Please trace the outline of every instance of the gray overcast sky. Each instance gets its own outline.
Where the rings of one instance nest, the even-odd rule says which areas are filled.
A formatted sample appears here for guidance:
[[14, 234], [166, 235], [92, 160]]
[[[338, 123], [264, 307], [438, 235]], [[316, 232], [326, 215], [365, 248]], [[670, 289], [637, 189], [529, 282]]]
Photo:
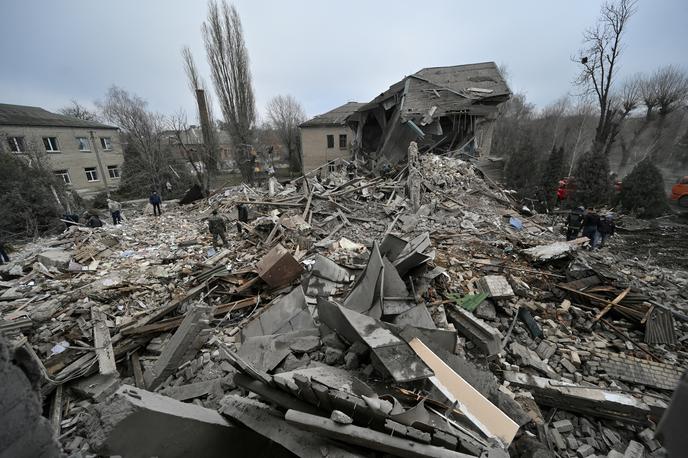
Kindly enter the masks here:
[[[407, 1], [237, 0], [237, 6], [242, 19], [260, 114], [269, 98], [277, 94], [291, 94], [301, 101], [310, 117], [349, 101], [367, 101], [401, 78], [424, 67], [491, 61], [508, 66], [512, 90], [526, 92], [528, 99], [541, 107], [570, 91], [577, 67], [569, 59], [580, 46], [583, 29], [596, 23], [600, 1], [558, 1], [534, 0], [473, 2], [441, 0]], [[180, 52], [183, 45], [190, 46], [206, 82], [210, 82], [200, 27], [207, 13], [205, 0], [0, 0], [0, 102], [40, 106], [53, 111], [75, 99], [87, 105], [101, 98], [113, 83], [145, 98], [153, 109], [169, 115], [182, 107], [191, 115], [195, 110], [183, 70]], [[641, 0], [627, 32], [620, 77], [638, 72], [648, 72], [663, 64], [687, 65], [688, 46], [688, 0]]]

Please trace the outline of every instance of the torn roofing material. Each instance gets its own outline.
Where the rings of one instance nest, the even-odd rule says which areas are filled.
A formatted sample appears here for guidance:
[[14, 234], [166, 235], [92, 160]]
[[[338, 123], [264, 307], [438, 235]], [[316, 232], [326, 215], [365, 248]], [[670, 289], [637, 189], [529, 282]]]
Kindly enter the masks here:
[[380, 363], [396, 382], [406, 382], [423, 379], [432, 375], [432, 371], [411, 351], [406, 342], [399, 338], [379, 321], [375, 319], [348, 309], [337, 304], [318, 298], [318, 313], [321, 321], [351, 343], [362, 342], [366, 344]]
[[262, 313], [248, 323], [242, 330], [242, 339], [254, 336], [277, 334], [316, 327], [308, 307], [302, 286], [297, 286], [288, 294], [280, 298], [272, 305], [264, 309]]

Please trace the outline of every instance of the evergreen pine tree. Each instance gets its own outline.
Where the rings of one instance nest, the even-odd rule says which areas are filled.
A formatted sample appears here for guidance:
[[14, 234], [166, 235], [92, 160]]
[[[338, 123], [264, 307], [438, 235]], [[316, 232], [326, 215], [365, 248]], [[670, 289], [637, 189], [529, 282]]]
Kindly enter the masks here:
[[573, 199], [576, 205], [581, 205], [586, 207], [604, 205], [608, 203], [612, 194], [612, 185], [610, 177], [610, 168], [608, 158], [605, 154], [589, 151], [581, 156], [578, 161], [574, 170], [575, 190], [573, 194]]
[[524, 196], [534, 196], [539, 183], [537, 169], [538, 161], [535, 160], [535, 149], [529, 135], [523, 135], [517, 146], [512, 153], [507, 161], [505, 168], [505, 178], [508, 186], [515, 189]]
[[623, 179], [619, 200], [625, 212], [626, 211], [633, 211], [643, 218], [651, 218], [659, 216], [665, 212], [668, 208], [667, 200], [662, 173], [651, 161], [648, 157], [635, 166], [629, 175]]
[[564, 178], [565, 168], [563, 163], [564, 159], [564, 151], [563, 147], [558, 148], [553, 147], [545, 165], [541, 185], [543, 190], [544, 198], [546, 199], [548, 206], [553, 206], [556, 201], [556, 193], [559, 181]]

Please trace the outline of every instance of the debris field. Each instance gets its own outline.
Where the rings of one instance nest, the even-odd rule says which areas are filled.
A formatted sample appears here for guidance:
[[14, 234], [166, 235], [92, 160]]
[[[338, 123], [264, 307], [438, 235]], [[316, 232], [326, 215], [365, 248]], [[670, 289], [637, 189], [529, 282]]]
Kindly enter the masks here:
[[[164, 202], [162, 217], [153, 217], [148, 209], [124, 206], [125, 223], [94, 230], [73, 225], [61, 235], [29, 243], [0, 269], [0, 329], [3, 352], [30, 362], [44, 415], [60, 445], [55, 455], [48, 452], [50, 439], [43, 434], [28, 442], [14, 425], [0, 434], [19, 456], [263, 456], [338, 457], [351, 456], [456, 457], [544, 456], [577, 457], [667, 456], [655, 430], [688, 363], [687, 272], [649, 264], [615, 253], [616, 239], [599, 251], [588, 251], [586, 238], [567, 242], [550, 216], [528, 213], [468, 161], [429, 154], [418, 156], [416, 149], [402, 173], [384, 178], [332, 174], [324, 182], [309, 175], [282, 185], [271, 182], [267, 189], [233, 186], [187, 206]], [[215, 208], [230, 221], [227, 246], [215, 249], [205, 220]], [[237, 203], [247, 204], [251, 216], [241, 236], [234, 228]], [[28, 413], [19, 408], [4, 410], [3, 424], [22, 425]], [[34, 421], [41, 415], [31, 403]]]

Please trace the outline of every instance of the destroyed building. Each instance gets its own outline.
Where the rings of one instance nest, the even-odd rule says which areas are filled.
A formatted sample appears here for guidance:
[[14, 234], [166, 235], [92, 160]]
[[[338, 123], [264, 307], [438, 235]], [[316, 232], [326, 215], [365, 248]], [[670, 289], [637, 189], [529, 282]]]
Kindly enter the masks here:
[[454, 66], [425, 68], [399, 81], [368, 103], [360, 107], [347, 118], [347, 123], [355, 134], [354, 143], [363, 158], [373, 160], [376, 167], [385, 162], [395, 165], [406, 158], [406, 152], [410, 141], [417, 141], [420, 152], [464, 152], [470, 156], [489, 156], [495, 122], [499, 105], [510, 98], [511, 92], [494, 61], [481, 63]]
[[[168, 201], [152, 225], [149, 208], [138, 201], [124, 204], [125, 224], [94, 229], [74, 225], [61, 234], [32, 241], [12, 252], [10, 262], [0, 266], [0, 346], [0, 383], [0, 407], [0, 424], [12, 426], [0, 431], [0, 456], [71, 456], [184, 457], [188, 456], [411, 457], [664, 457], [677, 443], [667, 416], [680, 419], [681, 408], [668, 407], [688, 366], [688, 272], [616, 253], [617, 235], [600, 251], [586, 251], [587, 237], [565, 242], [562, 225], [546, 215], [523, 215], [511, 197], [466, 160], [425, 153], [415, 156], [412, 164], [421, 178], [417, 198], [407, 195], [404, 177], [330, 176], [326, 182], [304, 176], [269, 190], [244, 185], [228, 187], [183, 208]], [[232, 231], [225, 247], [214, 249], [205, 219], [215, 210], [233, 221], [238, 202], [251, 207], [244, 237]], [[619, 219], [619, 232], [632, 229], [632, 220]]]

